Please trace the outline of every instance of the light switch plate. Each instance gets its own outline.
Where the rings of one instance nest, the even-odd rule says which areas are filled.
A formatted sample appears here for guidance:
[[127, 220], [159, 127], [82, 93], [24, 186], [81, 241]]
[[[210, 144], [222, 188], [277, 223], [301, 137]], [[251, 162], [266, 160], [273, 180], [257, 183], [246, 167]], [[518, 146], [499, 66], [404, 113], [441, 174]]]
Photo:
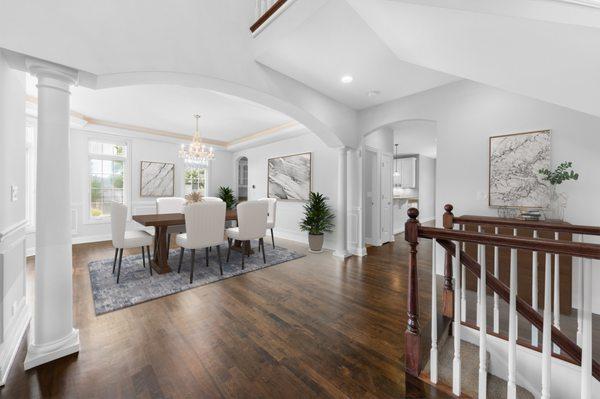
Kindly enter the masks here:
[[18, 199], [18, 186], [12, 185], [11, 186], [11, 200], [12, 202], [16, 202]]

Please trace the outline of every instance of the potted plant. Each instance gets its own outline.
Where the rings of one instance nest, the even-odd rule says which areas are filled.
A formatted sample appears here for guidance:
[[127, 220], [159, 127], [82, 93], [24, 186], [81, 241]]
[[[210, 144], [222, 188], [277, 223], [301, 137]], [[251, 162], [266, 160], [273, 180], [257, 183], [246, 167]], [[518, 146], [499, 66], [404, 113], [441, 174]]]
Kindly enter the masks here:
[[553, 189], [551, 195], [550, 211], [555, 219], [564, 220], [564, 214], [568, 199], [568, 194], [564, 192], [560, 193], [557, 192], [557, 188], [565, 181], [572, 180], [577, 181], [580, 175], [572, 170], [573, 162], [562, 162], [552, 171], [548, 169], [541, 169], [537, 172], [542, 175], [542, 180], [548, 181], [551, 185]]
[[300, 223], [300, 229], [309, 233], [309, 247], [311, 252], [321, 252], [323, 244], [325, 232], [332, 232], [334, 227], [334, 214], [327, 202], [328, 198], [322, 194], [317, 192], [310, 192], [309, 196], [309, 200], [304, 206], [304, 218]]
[[233, 190], [229, 187], [224, 186], [220, 186], [218, 189], [218, 194], [217, 196], [226, 203], [226, 208], [228, 209], [232, 209], [236, 206], [237, 202], [237, 201], [233, 193]]

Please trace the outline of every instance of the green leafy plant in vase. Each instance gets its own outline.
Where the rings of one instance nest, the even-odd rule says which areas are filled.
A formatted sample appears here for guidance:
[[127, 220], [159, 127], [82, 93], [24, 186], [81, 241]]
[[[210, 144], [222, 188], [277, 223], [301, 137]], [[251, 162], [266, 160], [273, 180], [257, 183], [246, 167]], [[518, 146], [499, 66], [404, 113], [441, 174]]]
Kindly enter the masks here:
[[304, 206], [304, 217], [300, 223], [300, 230], [308, 232], [309, 238], [309, 246], [311, 252], [321, 252], [323, 247], [324, 233], [328, 233], [332, 232], [335, 226], [334, 222], [335, 216], [332, 209], [327, 202], [328, 198], [322, 194], [317, 192], [310, 192], [308, 201]]
[[537, 172], [542, 175], [542, 180], [549, 182], [552, 187], [550, 210], [553, 217], [560, 220], [564, 220], [566, 207], [568, 200], [568, 194], [564, 192], [559, 193], [557, 189], [563, 182], [571, 180], [577, 181], [580, 175], [572, 169], [573, 163], [569, 161], [566, 161], [559, 164], [554, 170], [546, 169], [541, 169]]
[[230, 187], [226, 186], [221, 186], [218, 188], [218, 192], [217, 196], [226, 203], [227, 210], [228, 209], [232, 209], [236, 206], [237, 202], [237, 199], [236, 199], [232, 189]]

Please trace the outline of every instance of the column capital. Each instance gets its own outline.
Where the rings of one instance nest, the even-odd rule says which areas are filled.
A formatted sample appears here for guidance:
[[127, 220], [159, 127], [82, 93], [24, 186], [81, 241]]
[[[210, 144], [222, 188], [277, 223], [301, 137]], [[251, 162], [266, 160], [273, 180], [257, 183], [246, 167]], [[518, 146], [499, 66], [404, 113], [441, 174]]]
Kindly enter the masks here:
[[346, 146], [342, 146], [337, 148], [339, 153], [342, 154], [347, 153], [349, 149], [350, 148]]
[[79, 78], [79, 74], [77, 70], [60, 65], [32, 57], [27, 57], [25, 61], [26, 70], [31, 74], [39, 78], [50, 78], [59, 81], [68, 85], [73, 85], [78, 83]]

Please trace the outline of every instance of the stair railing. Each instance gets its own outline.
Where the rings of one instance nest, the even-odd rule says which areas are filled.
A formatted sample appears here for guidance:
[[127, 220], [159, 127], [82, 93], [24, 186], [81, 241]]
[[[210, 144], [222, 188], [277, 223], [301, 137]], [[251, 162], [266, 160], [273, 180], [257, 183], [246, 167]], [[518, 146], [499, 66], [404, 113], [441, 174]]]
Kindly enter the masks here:
[[256, 0], [255, 17], [255, 22], [251, 25], [250, 30], [252, 33], [256, 33], [261, 27], [283, 7], [288, 0]]
[[[480, 354], [479, 375], [479, 397], [484, 397], [487, 383], [486, 357], [487, 325], [486, 287], [494, 292], [494, 332], [498, 331], [497, 299], [502, 299], [509, 304], [508, 371], [507, 389], [509, 398], [516, 398], [517, 313], [521, 315], [536, 328], [532, 332], [542, 331], [542, 353], [541, 398], [548, 398], [550, 393], [550, 368], [552, 353], [552, 344], [574, 363], [581, 366], [581, 398], [590, 398], [592, 377], [600, 380], [600, 365], [592, 359], [591, 344], [591, 276], [591, 259], [600, 259], [600, 245], [582, 242], [582, 235], [600, 235], [600, 228], [589, 226], [578, 226], [561, 223], [478, 217], [453, 217], [451, 205], [446, 205], [442, 228], [424, 227], [418, 221], [418, 211], [415, 207], [408, 210], [409, 219], [405, 227], [405, 238], [410, 247], [409, 264], [407, 327], [405, 334], [406, 370], [410, 375], [419, 376], [421, 369], [421, 334], [419, 322], [417, 258], [417, 248], [420, 238], [433, 240], [431, 325], [430, 380], [437, 384], [437, 324], [435, 248], [439, 244], [445, 251], [444, 279], [442, 302], [442, 315], [453, 319], [454, 350], [452, 391], [456, 395], [461, 395], [460, 376], [461, 363], [460, 344], [460, 334], [465, 306], [462, 297], [458, 295], [464, 285], [464, 277], [466, 270], [478, 277], [478, 317]], [[573, 342], [562, 332], [556, 322], [552, 325], [551, 281], [552, 257], [557, 262], [560, 255], [568, 255], [581, 259], [579, 293], [581, 300], [578, 315], [578, 343]], [[544, 284], [544, 315], [539, 314], [537, 303], [530, 305], [517, 294], [517, 250], [531, 251], [537, 255], [542, 252], [545, 257]], [[506, 235], [498, 235], [498, 226], [515, 228], [522, 227], [555, 231], [555, 239], [539, 238], [536, 232], [531, 238]], [[498, 248], [510, 248], [510, 281], [508, 286], [499, 279]], [[453, 229], [455, 224], [463, 227], [467, 223], [494, 226], [494, 234], [487, 233], [479, 226], [476, 232]], [[494, 247], [494, 272], [490, 274], [485, 264], [485, 245]], [[559, 232], [566, 232], [580, 235], [579, 242], [560, 240]], [[477, 261], [465, 251], [464, 243], [477, 244]], [[558, 311], [561, 303], [554, 296], [554, 304]], [[531, 300], [537, 298], [537, 290]], [[534, 266], [537, 273], [537, 258]]]

